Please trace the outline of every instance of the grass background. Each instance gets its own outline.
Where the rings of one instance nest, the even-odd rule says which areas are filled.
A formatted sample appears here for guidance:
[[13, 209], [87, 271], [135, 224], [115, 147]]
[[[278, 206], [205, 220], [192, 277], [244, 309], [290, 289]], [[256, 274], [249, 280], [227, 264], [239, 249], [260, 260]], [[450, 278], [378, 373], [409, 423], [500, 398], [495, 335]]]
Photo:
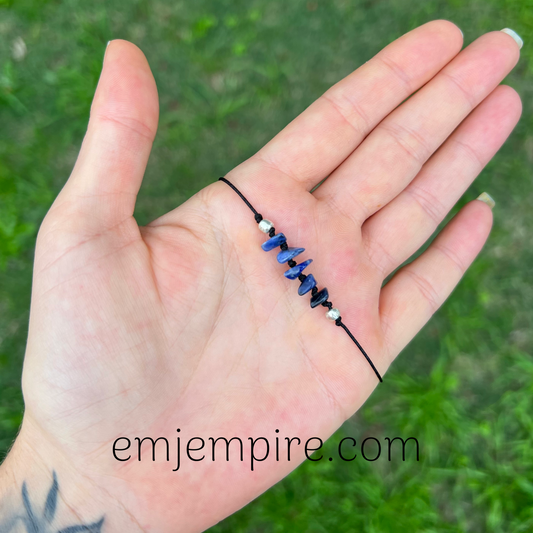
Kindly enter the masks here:
[[[20, 374], [27, 332], [34, 242], [39, 223], [71, 171], [86, 127], [91, 99], [98, 79], [106, 41], [122, 37], [138, 44], [148, 57], [159, 88], [161, 108], [160, 127], [136, 209], [137, 222], [144, 224], [175, 206], [256, 151], [327, 88], [401, 34], [433, 18], [448, 18], [463, 28], [466, 44], [484, 32], [511, 26], [524, 38], [521, 61], [506, 81], [519, 91], [524, 103], [523, 117], [510, 139], [469, 190], [460, 205], [486, 189], [498, 201], [490, 241], [449, 300], [387, 373], [387, 381], [331, 441], [331, 448], [344, 436], [416, 437], [422, 446], [420, 463], [410, 454], [407, 461], [307, 463], [244, 509], [212, 529], [216, 532], [388, 532], [405, 531], [532, 532], [533, 526], [533, 340], [532, 164], [533, 0], [329, 0], [215, 0], [91, 0], [0, 0], [0, 455], [6, 452], [20, 424], [23, 404], [20, 389]], [[24, 41], [28, 51], [23, 60], [13, 52]]]

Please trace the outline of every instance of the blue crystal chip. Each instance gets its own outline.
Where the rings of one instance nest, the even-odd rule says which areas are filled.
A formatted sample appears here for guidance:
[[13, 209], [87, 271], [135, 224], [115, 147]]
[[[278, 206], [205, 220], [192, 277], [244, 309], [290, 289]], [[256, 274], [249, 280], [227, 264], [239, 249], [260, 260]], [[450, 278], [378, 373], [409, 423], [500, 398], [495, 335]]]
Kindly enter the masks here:
[[311, 290], [311, 289], [317, 285], [317, 283], [313, 275], [309, 274], [310, 275], [307, 275], [304, 281], [303, 281], [298, 289], [298, 294], [301, 296], [305, 294]]
[[304, 251], [305, 251], [305, 248], [300, 248], [290, 247], [286, 249], [288, 250], [283, 250], [278, 253], [277, 258], [277, 259], [279, 263], [283, 263], [287, 262], [295, 257]]
[[262, 244], [261, 246], [264, 251], [269, 251], [279, 246], [284, 242], [286, 242], [286, 239], [284, 234], [283, 233], [279, 233], [269, 239]]
[[327, 288], [323, 288], [323, 289], [319, 291], [314, 295], [311, 297], [310, 304], [311, 308], [314, 308], [321, 304], [327, 300], [329, 296]]
[[313, 260], [309, 259], [291, 268], [284, 273], [285, 277], [292, 280], [296, 279], [302, 272]]

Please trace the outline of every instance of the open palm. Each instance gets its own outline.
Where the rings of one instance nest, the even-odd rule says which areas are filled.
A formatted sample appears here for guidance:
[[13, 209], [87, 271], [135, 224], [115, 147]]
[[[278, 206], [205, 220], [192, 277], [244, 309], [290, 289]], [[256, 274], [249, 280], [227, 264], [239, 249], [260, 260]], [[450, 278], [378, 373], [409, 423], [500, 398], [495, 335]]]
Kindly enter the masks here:
[[[328, 437], [363, 404], [379, 380], [349, 337], [325, 317], [325, 308], [310, 309], [308, 296], [297, 296], [299, 282], [286, 279], [274, 252], [263, 252], [260, 245], [267, 237], [259, 231], [250, 210], [226, 184], [215, 181], [173, 211], [141, 228], [133, 217], [134, 206], [157, 127], [158, 105], [154, 80], [142, 52], [126, 41], [113, 41], [108, 47], [83, 146], [73, 172], [42, 224], [37, 243], [29, 337], [23, 376], [26, 409], [21, 438], [38, 439], [49, 454], [109, 497], [106, 513], [120, 507], [133, 524], [128, 530], [199, 531], [232, 513], [282, 478], [304, 458], [303, 447], [295, 447], [291, 461], [269, 459], [250, 468], [250, 459], [212, 462], [206, 449], [203, 462], [183, 461], [178, 471], [162, 459], [120, 462], [112, 456], [112, 443], [121, 436], [185, 438], [277, 436]], [[289, 245], [307, 249], [298, 259], [314, 259], [304, 273], [312, 273], [374, 362], [381, 374], [448, 296], [487, 239], [492, 220], [490, 207], [479, 201], [468, 203], [421, 256], [401, 270], [382, 288], [383, 280], [425, 242], [512, 130], [520, 115], [520, 99], [511, 88], [498, 85], [519, 59], [519, 48], [510, 36], [500, 32], [487, 33], [461, 52], [462, 36], [456, 25], [436, 20], [407, 33], [324, 94], [266, 146], [227, 175], [260, 212], [285, 234]]]

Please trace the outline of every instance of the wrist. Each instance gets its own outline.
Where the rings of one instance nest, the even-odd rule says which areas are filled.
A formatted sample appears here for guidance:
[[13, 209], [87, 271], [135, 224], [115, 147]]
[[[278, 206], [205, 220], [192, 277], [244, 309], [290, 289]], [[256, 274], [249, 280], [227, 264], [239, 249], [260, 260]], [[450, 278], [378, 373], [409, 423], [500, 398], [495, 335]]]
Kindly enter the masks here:
[[109, 495], [107, 491], [82, 474], [53, 447], [47, 441], [35, 425], [25, 417], [21, 430], [5, 460], [0, 466], [0, 531], [19, 530], [20, 524], [25, 524], [28, 531], [44, 531], [52, 528], [55, 532], [76, 526], [85, 527], [87, 532], [144, 531], [133, 517]]

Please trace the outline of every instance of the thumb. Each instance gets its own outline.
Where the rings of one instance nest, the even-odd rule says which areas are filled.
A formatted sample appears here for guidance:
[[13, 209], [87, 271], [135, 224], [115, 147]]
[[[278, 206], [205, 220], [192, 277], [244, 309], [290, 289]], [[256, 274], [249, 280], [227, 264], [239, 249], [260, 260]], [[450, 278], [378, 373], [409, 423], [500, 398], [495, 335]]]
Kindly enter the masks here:
[[89, 124], [77, 161], [70, 177], [55, 203], [66, 210], [70, 221], [84, 233], [98, 232], [115, 226], [133, 214], [137, 194], [141, 184], [157, 128], [159, 110], [156, 84], [144, 54], [132, 43], [120, 39], [109, 42], [106, 50], [102, 71], [91, 108]]

